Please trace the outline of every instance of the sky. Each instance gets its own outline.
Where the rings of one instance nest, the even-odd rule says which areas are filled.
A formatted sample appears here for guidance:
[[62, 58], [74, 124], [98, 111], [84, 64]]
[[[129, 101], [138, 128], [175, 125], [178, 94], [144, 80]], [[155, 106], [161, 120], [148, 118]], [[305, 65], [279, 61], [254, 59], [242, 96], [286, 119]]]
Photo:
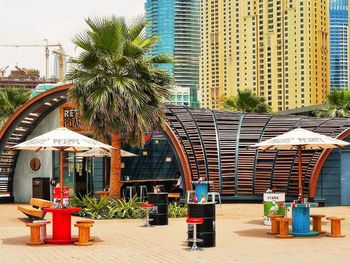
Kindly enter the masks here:
[[[78, 33], [83, 31], [87, 28], [84, 19], [88, 17], [113, 16], [123, 16], [130, 19], [144, 14], [144, 4], [145, 0], [0, 0], [0, 45], [9, 44], [44, 44], [43, 39], [47, 39], [50, 44], [62, 44], [66, 54], [76, 57], [79, 53], [72, 42], [73, 37]], [[0, 47], [0, 68], [9, 66], [6, 72], [6, 76], [16, 66], [27, 68], [34, 68], [39, 69], [41, 77], [45, 75], [45, 56], [44, 47], [22, 47], [20, 48]], [[53, 75], [53, 57], [51, 48], [50, 55], [50, 75]]]

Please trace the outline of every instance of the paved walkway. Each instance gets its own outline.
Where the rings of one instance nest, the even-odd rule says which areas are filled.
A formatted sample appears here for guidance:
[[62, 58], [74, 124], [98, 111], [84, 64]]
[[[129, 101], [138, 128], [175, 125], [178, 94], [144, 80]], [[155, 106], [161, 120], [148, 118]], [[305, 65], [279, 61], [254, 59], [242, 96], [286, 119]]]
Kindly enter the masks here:
[[[95, 242], [92, 246], [84, 247], [79, 247], [72, 245], [44, 245], [37, 247], [24, 245], [28, 238], [29, 230], [25, 225], [23, 215], [17, 211], [15, 205], [0, 205], [0, 263], [8, 263], [71, 262], [106, 262], [110, 263], [119, 262], [188, 262], [192, 263], [201, 262], [314, 262], [348, 262], [350, 257], [350, 207], [313, 208], [314, 213], [323, 213], [329, 216], [334, 215], [346, 217], [341, 228], [347, 237], [339, 239], [330, 238], [325, 236], [310, 238], [296, 238], [285, 240], [278, 239], [266, 234], [267, 227], [262, 224], [262, 205], [254, 204], [224, 204], [224, 216], [217, 215], [216, 228], [216, 248], [206, 248], [200, 252], [192, 252], [187, 250], [185, 241], [187, 237], [185, 219], [170, 219], [168, 226], [149, 228], [140, 227], [142, 223], [141, 220], [110, 220], [96, 221], [95, 225], [92, 230], [92, 234], [95, 238]], [[331, 225], [327, 222], [323, 226], [324, 230], [329, 231]], [[77, 235], [77, 230], [73, 227], [73, 235]], [[50, 224], [47, 233], [51, 234]], [[73, 218], [73, 224], [79, 218]], [[51, 219], [49, 214], [46, 219]]]

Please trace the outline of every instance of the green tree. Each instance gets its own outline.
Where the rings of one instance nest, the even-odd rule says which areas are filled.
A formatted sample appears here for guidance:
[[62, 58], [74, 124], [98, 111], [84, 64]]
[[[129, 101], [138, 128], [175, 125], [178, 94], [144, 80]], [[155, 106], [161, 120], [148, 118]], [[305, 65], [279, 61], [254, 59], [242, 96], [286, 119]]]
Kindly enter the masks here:
[[111, 197], [120, 198], [121, 176], [121, 168], [120, 149], [122, 139], [133, 146], [143, 144], [145, 132], [160, 128], [163, 123], [163, 101], [170, 98], [169, 87], [171, 83], [169, 75], [165, 72], [157, 69], [156, 64], [172, 62], [165, 55], [153, 56], [148, 55], [151, 47], [158, 41], [156, 36], [146, 36], [145, 31], [145, 22], [140, 19], [128, 25], [123, 18], [110, 17], [112, 18], [86, 18], [88, 29], [74, 38], [73, 43], [83, 50], [78, 58], [72, 59], [73, 66], [68, 75], [68, 79], [73, 81], [73, 86], [69, 93], [70, 98], [74, 101], [82, 112], [83, 119], [98, 133], [110, 138], [111, 143], [115, 148], [112, 153], [111, 164], [110, 191]]
[[21, 106], [29, 99], [31, 95], [31, 91], [30, 91], [23, 89], [12, 87], [5, 87], [4, 90], [0, 91], [0, 128], [4, 125], [9, 118], [14, 114], [17, 109]]
[[332, 90], [330, 94], [327, 97], [327, 103], [328, 105], [324, 108], [317, 110], [313, 112], [315, 116], [320, 117], [341, 117], [350, 116], [350, 92], [347, 90]]
[[250, 90], [246, 90], [242, 91], [238, 90], [238, 93], [236, 97], [232, 96], [227, 98], [222, 98], [222, 102], [223, 108], [232, 111], [256, 112], [263, 113], [268, 113], [272, 112], [270, 106], [265, 102], [265, 98], [261, 97], [259, 97], [254, 94]]

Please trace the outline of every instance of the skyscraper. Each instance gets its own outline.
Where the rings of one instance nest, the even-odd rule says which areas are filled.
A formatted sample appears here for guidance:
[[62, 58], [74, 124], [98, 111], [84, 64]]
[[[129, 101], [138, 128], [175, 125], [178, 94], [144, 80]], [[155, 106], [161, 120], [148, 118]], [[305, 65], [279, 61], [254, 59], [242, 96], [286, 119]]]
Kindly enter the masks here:
[[330, 87], [333, 89], [349, 89], [349, 65], [348, 67], [349, 59], [349, 23], [348, 25], [349, 17], [348, 8], [350, 0], [330, 0]]
[[[189, 105], [195, 107], [199, 106], [197, 96], [199, 73], [200, 38], [199, 9], [199, 0], [146, 0], [145, 6], [147, 26], [145, 31], [150, 35], [155, 35], [159, 37], [159, 41], [151, 51], [151, 55], [168, 54], [172, 59], [174, 63], [165, 65], [159, 65], [160, 68], [167, 70], [174, 79], [176, 88], [174, 88], [175, 93], [173, 102], [177, 101], [177, 104]], [[190, 96], [182, 96], [185, 89]], [[181, 94], [176, 93], [180, 90]], [[187, 98], [187, 101], [183, 100]]]
[[200, 86], [202, 106], [212, 108], [218, 108], [221, 96], [237, 95], [237, 89], [250, 89], [256, 94], [265, 98], [274, 111], [284, 110], [323, 103], [329, 90], [329, 41], [328, 30], [329, 0], [201, 0], [201, 46], [200, 69]]

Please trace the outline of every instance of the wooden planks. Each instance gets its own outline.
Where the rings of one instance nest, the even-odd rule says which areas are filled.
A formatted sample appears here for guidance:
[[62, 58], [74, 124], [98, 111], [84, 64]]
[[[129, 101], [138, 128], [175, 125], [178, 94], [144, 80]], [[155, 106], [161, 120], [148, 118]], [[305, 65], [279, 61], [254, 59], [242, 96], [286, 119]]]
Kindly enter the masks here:
[[[302, 116], [276, 116], [260, 114], [251, 114], [216, 110], [183, 108], [178, 106], [166, 106], [172, 110], [172, 114], [167, 114], [167, 121], [173, 125], [173, 129], [177, 131], [187, 153], [190, 163], [194, 181], [200, 176], [208, 176], [213, 183], [211, 191], [219, 191], [224, 195], [239, 195], [243, 196], [260, 195], [269, 188], [279, 191], [285, 192], [290, 196], [296, 196], [298, 192], [298, 171], [296, 151], [277, 151], [273, 150], [267, 151], [256, 150], [248, 147], [253, 144], [284, 133], [296, 127], [300, 127], [335, 137], [350, 127], [349, 118], [332, 119], [322, 118], [314, 118]], [[311, 174], [320, 155], [321, 151], [303, 151], [302, 165], [304, 173], [304, 192], [307, 193]]]

